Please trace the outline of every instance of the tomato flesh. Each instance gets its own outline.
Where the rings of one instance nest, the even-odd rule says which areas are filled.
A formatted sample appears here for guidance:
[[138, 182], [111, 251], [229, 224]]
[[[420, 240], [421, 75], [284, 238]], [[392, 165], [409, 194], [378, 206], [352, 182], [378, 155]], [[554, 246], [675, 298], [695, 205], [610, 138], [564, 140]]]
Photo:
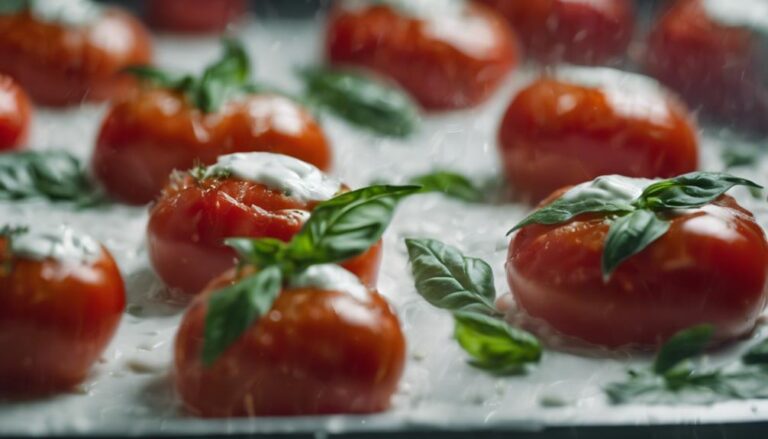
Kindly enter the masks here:
[[320, 290], [312, 288], [290, 289], [281, 292], [269, 313], [255, 323], [209, 367], [202, 366], [201, 357], [207, 303], [215, 290], [231, 283], [234, 275], [231, 271], [216, 280], [192, 302], [180, 325], [175, 344], [175, 385], [186, 409], [198, 417], [228, 417], [380, 412], [387, 409], [404, 367], [405, 341], [396, 317], [385, 300], [375, 291], [364, 301], [345, 292]]
[[[214, 278], [235, 265], [236, 257], [235, 251], [224, 245], [224, 239], [231, 237], [269, 237], [288, 242], [298, 232], [316, 203], [305, 203], [286, 196], [263, 185], [231, 178], [224, 180], [207, 179], [199, 182], [189, 176], [169, 186], [151, 210], [148, 228], [148, 248], [151, 262], [156, 272], [166, 285], [189, 294], [197, 294]], [[358, 276], [366, 286], [375, 287], [381, 260], [381, 243], [379, 242], [366, 252], [341, 265]]]
[[[764, 233], [751, 214], [742, 208], [728, 195], [710, 205], [678, 214], [672, 219], [669, 231], [645, 249], [620, 265], [607, 283], [603, 281], [600, 262], [609, 225], [601, 218], [582, 216], [563, 224], [551, 226], [531, 225], [520, 230], [510, 244], [506, 268], [511, 292], [519, 306], [529, 315], [543, 320], [561, 333], [592, 343], [613, 347], [628, 345], [656, 346], [678, 331], [699, 324], [712, 324], [716, 327], [715, 338], [722, 341], [745, 335], [753, 329], [768, 297], [768, 246]], [[542, 204], [553, 201], [561, 191]]]
[[218, 32], [225, 30], [228, 25], [240, 17], [248, 10], [248, 0], [153, 0], [148, 3], [148, 21], [158, 28], [172, 31], [193, 33]]
[[340, 6], [331, 13], [326, 38], [326, 55], [331, 63], [368, 68], [397, 82], [427, 109], [442, 110], [470, 107], [482, 102], [496, 90], [502, 81], [516, 66], [518, 57], [516, 38], [502, 18], [492, 11], [480, 5], [470, 5], [461, 19], [450, 17], [437, 9], [428, 21], [412, 17], [387, 5], [376, 5], [353, 11]]
[[698, 162], [698, 142], [696, 132], [685, 108], [674, 99], [664, 95], [652, 96], [645, 91], [626, 89], [620, 92], [581, 85], [574, 82], [544, 77], [527, 86], [513, 99], [502, 120], [499, 135], [499, 145], [507, 178], [518, 196], [524, 200], [537, 202], [558, 188], [591, 180], [601, 175], [618, 174], [633, 177], [671, 177], [696, 170]]
[[594, 65], [608, 63], [622, 57], [625, 53], [632, 37], [634, 25], [634, 7], [631, 0], [478, 0], [498, 11], [508, 20], [517, 33], [525, 49], [526, 55], [539, 61], [547, 63], [566, 62], [576, 64]]
[[[102, 353], [114, 334], [125, 306], [125, 289], [117, 264], [104, 249], [96, 261], [87, 263], [67, 262], [50, 259], [39, 261], [16, 258], [10, 272], [0, 275], [0, 353], [0, 394], [35, 394], [66, 390], [83, 381], [94, 363]], [[4, 261], [9, 256], [5, 252]]]
[[10, 75], [26, 90], [34, 101], [44, 105], [59, 106], [78, 104], [84, 101], [101, 101], [125, 94], [135, 86], [135, 80], [119, 72], [127, 66], [148, 64], [151, 59], [151, 39], [148, 32], [135, 17], [119, 9], [108, 8], [100, 19], [91, 25], [79, 27], [67, 27], [60, 24], [39, 21], [27, 12], [9, 15], [0, 15], [0, 72]]
[[198, 164], [213, 164], [220, 155], [238, 152], [263, 151], [289, 155], [310, 163], [325, 171], [331, 166], [331, 151], [321, 128], [308, 112], [286, 97], [272, 95], [252, 95], [228, 102], [216, 113], [205, 114], [189, 105], [183, 96], [162, 89], [149, 89], [114, 104], [103, 122], [92, 161], [93, 172], [109, 194], [120, 201], [132, 204], [143, 204], [153, 200], [159, 195], [173, 170], [187, 170]]
[[31, 114], [31, 105], [26, 94], [10, 77], [0, 74], [0, 151], [18, 149], [26, 140], [28, 136]]

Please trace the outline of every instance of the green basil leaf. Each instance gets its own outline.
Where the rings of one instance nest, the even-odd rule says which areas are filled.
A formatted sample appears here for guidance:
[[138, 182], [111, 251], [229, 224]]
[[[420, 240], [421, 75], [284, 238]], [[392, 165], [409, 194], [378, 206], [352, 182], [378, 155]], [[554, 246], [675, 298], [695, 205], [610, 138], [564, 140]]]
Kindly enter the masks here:
[[0, 14], [14, 14], [26, 9], [29, 7], [29, 0], [2, 0], [0, 3]]
[[0, 155], [0, 199], [7, 200], [20, 200], [32, 198], [42, 198], [54, 201], [62, 201], [73, 202], [79, 205], [91, 205], [104, 200], [103, 196], [92, 183], [89, 177], [82, 167], [78, 159], [64, 151], [23, 151], [25, 152], [8, 153]]
[[546, 206], [534, 212], [512, 228], [508, 234], [528, 225], [535, 224], [550, 225], [563, 223], [579, 215], [586, 213], [620, 213], [629, 212], [633, 210], [632, 206], [622, 201], [608, 201], [600, 199], [590, 199], [566, 200], [561, 198]]
[[195, 81], [193, 77], [189, 75], [182, 75], [173, 73], [151, 66], [131, 66], [123, 69], [123, 72], [134, 76], [140, 80], [148, 82], [158, 87], [174, 90], [187, 91], [195, 87]]
[[364, 253], [380, 239], [392, 219], [396, 205], [403, 198], [419, 191], [420, 186], [394, 186], [383, 185], [368, 187], [342, 194], [319, 204], [313, 211], [310, 217], [299, 233], [295, 235], [289, 245], [287, 257], [300, 267], [324, 263], [337, 263]]
[[266, 314], [281, 291], [282, 283], [282, 273], [278, 267], [272, 266], [263, 269], [255, 274], [251, 275], [228, 287], [213, 293], [209, 300], [205, 323], [202, 359], [204, 365], [209, 366], [238, 339], [257, 319]]
[[471, 311], [488, 314], [498, 314], [494, 302], [496, 296], [492, 268], [481, 259], [466, 257], [457, 249], [435, 240], [425, 239], [405, 239], [416, 288], [419, 294], [433, 306], [453, 311]]
[[618, 266], [630, 257], [640, 252], [662, 236], [669, 230], [670, 225], [668, 221], [661, 219], [653, 212], [646, 210], [637, 210], [629, 214], [614, 220], [607, 235], [602, 256], [602, 270], [604, 278], [607, 281]]
[[419, 120], [417, 107], [405, 92], [394, 87], [355, 73], [321, 68], [309, 68], [299, 71], [300, 76], [304, 80], [308, 99], [351, 123], [383, 135], [398, 137], [409, 136], [415, 129]]
[[271, 238], [229, 238], [224, 241], [226, 245], [234, 249], [238, 254], [240, 260], [245, 261], [257, 267], [264, 267], [272, 265], [279, 265], [283, 260], [288, 248], [288, 244], [277, 239]]
[[538, 362], [541, 357], [541, 347], [537, 339], [532, 335], [524, 331], [512, 327], [503, 321], [486, 315], [470, 312], [454, 312], [455, 328], [454, 336], [459, 344], [472, 358], [470, 365], [495, 373], [520, 373], [524, 364]]
[[710, 340], [714, 332], [714, 328], [712, 325], [704, 324], [683, 330], [672, 336], [661, 348], [654, 363], [653, 369], [656, 374], [663, 375], [669, 372], [686, 360], [699, 355], [703, 352]]
[[194, 99], [198, 108], [208, 113], [217, 111], [224, 103], [233, 97], [242, 94], [244, 89], [250, 87], [251, 71], [251, 66], [249, 58], [243, 45], [235, 40], [224, 40], [224, 54], [219, 60], [206, 68], [195, 92]]
[[694, 172], [671, 179], [657, 182], [647, 187], [636, 203], [640, 207], [646, 207], [654, 210], [665, 209], [693, 208], [700, 207], [714, 201], [733, 187], [739, 185], [762, 189], [762, 187], [754, 182], [725, 173], [711, 172]]
[[768, 339], [766, 339], [751, 348], [742, 358], [742, 359], [745, 364], [756, 365], [768, 365]]
[[457, 173], [446, 171], [438, 171], [431, 173], [415, 177], [410, 180], [411, 184], [422, 186], [422, 192], [440, 192], [450, 197], [469, 202], [481, 202], [485, 198], [483, 192], [478, 188], [466, 177]]
[[756, 164], [759, 157], [759, 153], [756, 149], [734, 148], [728, 148], [730, 149], [723, 150], [721, 154], [721, 158], [726, 168], [751, 166]]

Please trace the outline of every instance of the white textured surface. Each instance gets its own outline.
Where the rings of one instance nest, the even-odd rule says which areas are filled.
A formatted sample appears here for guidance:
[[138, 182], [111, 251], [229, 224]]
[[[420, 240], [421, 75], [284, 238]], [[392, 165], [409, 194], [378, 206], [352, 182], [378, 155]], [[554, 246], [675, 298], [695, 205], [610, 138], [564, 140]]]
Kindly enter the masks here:
[[[175, 328], [183, 310], [184, 300], [165, 292], [148, 265], [144, 244], [145, 208], [117, 207], [85, 213], [39, 202], [0, 206], [2, 221], [51, 225], [63, 223], [92, 234], [114, 252], [128, 285], [128, 308], [117, 335], [81, 391], [37, 401], [0, 403], [0, 434], [93, 433], [198, 433], [379, 430], [426, 426], [446, 428], [511, 428], [534, 429], [549, 425], [683, 423], [768, 420], [768, 402], [737, 401], [707, 406], [644, 407], [640, 406], [610, 407], [601, 389], [606, 383], [623, 378], [626, 366], [649, 361], [624, 353], [584, 356], [547, 351], [541, 363], [526, 376], [502, 378], [485, 375], [465, 364], [465, 357], [452, 340], [450, 317], [433, 309], [416, 295], [408, 274], [403, 237], [432, 237], [457, 246], [469, 255], [484, 258], [494, 267], [499, 295], [508, 291], [502, 270], [508, 241], [504, 233], [526, 213], [528, 207], [506, 203], [470, 206], [435, 195], [420, 195], [404, 202], [385, 238], [385, 258], [379, 289], [396, 307], [408, 339], [408, 364], [391, 412], [374, 416], [205, 421], [187, 418], [178, 409], [168, 375]], [[406, 142], [382, 139], [362, 133], [329, 117], [322, 120], [336, 150], [335, 174], [354, 188], [380, 178], [401, 183], [406, 177], [438, 167], [455, 169], [481, 181], [498, 178], [499, 166], [495, 143], [497, 124], [513, 90], [531, 76], [518, 71], [492, 102], [479, 109], [425, 118], [419, 133]], [[291, 73], [294, 67], [317, 60], [318, 28], [307, 22], [272, 22], [252, 26], [241, 33], [258, 67], [258, 77], [290, 90], [299, 90]], [[90, 107], [65, 112], [38, 110], [31, 143], [41, 148], [62, 147], [87, 159], [104, 108]], [[216, 39], [157, 39], [157, 58], [163, 65], [197, 69], [219, 53]], [[724, 133], [709, 133], [704, 142], [703, 169], [719, 170], [719, 148], [739, 143]], [[768, 218], [765, 202], [752, 200], [746, 191], [737, 188], [732, 194], [757, 213], [764, 227]], [[764, 160], [758, 170], [744, 171], [765, 185], [768, 165]], [[542, 399], [563, 401], [564, 407], [543, 407]], [[718, 356], [734, 355], [744, 346], [737, 346]]]

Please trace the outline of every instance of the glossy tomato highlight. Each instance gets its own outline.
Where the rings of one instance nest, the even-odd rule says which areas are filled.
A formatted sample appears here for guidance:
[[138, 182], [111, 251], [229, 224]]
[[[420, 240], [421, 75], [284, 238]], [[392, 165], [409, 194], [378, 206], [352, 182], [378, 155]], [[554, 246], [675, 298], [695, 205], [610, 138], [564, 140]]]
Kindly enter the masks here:
[[[644, 61], [647, 71], [678, 92], [694, 107], [700, 107], [710, 115], [737, 126], [765, 132], [768, 125], [768, 88], [765, 81], [765, 70], [762, 66], [766, 48], [764, 38], [756, 31], [746, 26], [751, 19], [743, 15], [752, 13], [748, 2], [736, 5], [730, 0], [704, 2], [700, 0], [678, 0], [661, 15], [649, 36]], [[742, 23], [725, 21], [716, 13], [717, 9], [727, 8], [731, 12], [740, 12]]]
[[308, 111], [290, 99], [276, 95], [250, 95], [228, 101], [216, 113], [204, 113], [187, 101], [183, 94], [161, 89], [145, 89], [114, 104], [103, 122], [92, 161], [94, 174], [110, 195], [121, 201], [133, 204], [147, 203], [159, 195], [173, 170], [187, 170], [198, 164], [212, 164], [218, 156], [235, 152], [258, 151], [272, 152], [292, 156], [326, 170], [331, 166], [331, 149], [320, 126]]
[[153, 0], [148, 2], [147, 7], [148, 20], [152, 25], [165, 30], [194, 33], [201, 32], [220, 32], [226, 29], [228, 25], [244, 15], [248, 8], [248, 0]]
[[30, 102], [26, 94], [10, 77], [0, 74], [0, 151], [4, 151], [17, 149], [27, 140], [29, 129], [32, 110]]
[[[612, 347], [628, 345], [657, 346], [679, 331], [700, 324], [712, 324], [716, 328], [715, 339], [721, 341], [736, 338], [752, 331], [768, 297], [768, 244], [762, 230], [751, 213], [742, 208], [729, 196], [723, 196], [715, 202], [698, 209], [687, 209], [673, 214], [669, 231], [642, 251], [623, 262], [607, 282], [602, 281], [601, 258], [609, 226], [601, 215], [583, 214], [566, 223], [551, 226], [532, 225], [522, 228], [511, 240], [506, 266], [508, 281], [516, 303], [530, 316], [541, 319], [563, 334], [596, 344]], [[564, 193], [567, 188], [554, 194], [541, 204], [546, 205]]]
[[[521, 90], [510, 104], [502, 120], [499, 132], [499, 145], [506, 175], [513, 189], [520, 198], [536, 203], [558, 188], [591, 180], [601, 175], [616, 174], [633, 177], [670, 177], [696, 170], [698, 163], [698, 141], [695, 126], [689, 116], [686, 108], [652, 81], [639, 76], [608, 69], [574, 69], [575, 76], [542, 77]], [[586, 78], [593, 83], [582, 82]]]
[[517, 33], [525, 49], [525, 55], [545, 63], [567, 62], [575, 64], [596, 65], [618, 60], [625, 54], [632, 37], [634, 26], [634, 6], [631, 0], [477, 0], [496, 10], [506, 18]]
[[0, 394], [35, 394], [67, 390], [83, 381], [113, 336], [125, 306], [125, 293], [123, 281], [115, 261], [105, 249], [100, 247], [97, 254], [85, 261], [50, 258], [40, 259], [14, 255], [9, 249], [7, 238], [0, 238], [0, 258], [6, 266], [0, 275], [0, 353]]
[[217, 279], [199, 296], [195, 298], [183, 319], [176, 338], [174, 367], [176, 387], [186, 409], [194, 415], [206, 417], [230, 417], [284, 415], [307, 415], [341, 413], [368, 413], [386, 410], [395, 391], [404, 366], [405, 340], [396, 317], [385, 300], [371, 289], [363, 299], [348, 292], [313, 288], [283, 289], [269, 313], [255, 323], [208, 368], [203, 365], [201, 358], [207, 304], [215, 290], [231, 284], [235, 278], [231, 271]]
[[[317, 202], [306, 202], [292, 198], [265, 185], [231, 177], [226, 179], [212, 178], [198, 179], [186, 174], [171, 181], [151, 210], [148, 226], [148, 251], [154, 269], [166, 285], [189, 294], [198, 294], [212, 279], [234, 266], [236, 258], [234, 250], [224, 245], [224, 239], [231, 237], [273, 238], [288, 242], [300, 230]], [[363, 283], [372, 288], [376, 286], [382, 251], [380, 242], [364, 253], [341, 265], [358, 276]]]
[[368, 68], [397, 82], [427, 109], [443, 110], [469, 107], [480, 103], [493, 93], [518, 62], [517, 39], [501, 16], [481, 5], [452, 2], [432, 2], [429, 10], [424, 10], [423, 2], [402, 3], [400, 7], [379, 3], [362, 6], [340, 2], [330, 15], [326, 39], [326, 54], [330, 63]]
[[75, 104], [85, 101], [104, 101], [123, 94], [135, 86], [135, 80], [119, 72], [127, 66], [148, 63], [151, 57], [151, 40], [149, 34], [137, 19], [128, 13], [115, 8], [106, 8], [101, 16], [92, 23], [81, 25], [70, 25], [39, 20], [29, 10], [7, 15], [0, 14], [0, 72], [10, 75], [27, 91], [34, 101], [44, 105], [61, 106]]

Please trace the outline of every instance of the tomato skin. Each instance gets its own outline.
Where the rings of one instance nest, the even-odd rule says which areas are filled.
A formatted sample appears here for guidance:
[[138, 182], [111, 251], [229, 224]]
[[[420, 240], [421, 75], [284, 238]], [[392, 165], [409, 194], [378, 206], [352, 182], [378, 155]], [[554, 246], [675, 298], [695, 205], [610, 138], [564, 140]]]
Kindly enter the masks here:
[[230, 271], [212, 282], [205, 292], [195, 298], [181, 322], [175, 344], [175, 385], [186, 409], [198, 417], [227, 417], [379, 412], [387, 409], [404, 367], [405, 341], [397, 318], [385, 300], [372, 289], [368, 301], [362, 301], [345, 292], [316, 290], [312, 288], [285, 290], [279, 295], [270, 312], [255, 323], [209, 368], [203, 366], [201, 360], [204, 324], [208, 301], [214, 291], [232, 283], [234, 274]]
[[252, 95], [228, 102], [216, 113], [206, 114], [188, 104], [184, 97], [166, 90], [149, 89], [114, 104], [103, 122], [92, 161], [94, 174], [110, 195], [121, 201], [132, 204], [145, 204], [158, 196], [173, 170], [188, 170], [196, 164], [212, 164], [218, 156], [235, 152], [265, 151], [289, 155], [310, 163], [325, 171], [331, 166], [331, 151], [321, 128], [308, 112], [289, 99], [275, 95]]
[[[86, 263], [57, 261], [52, 259], [41, 261], [16, 258], [10, 274], [0, 275], [0, 350], [4, 353], [0, 359], [0, 394], [31, 395], [66, 390], [83, 381], [113, 336], [125, 307], [125, 289], [118, 267], [108, 252], [104, 248], [96, 261]], [[9, 257], [4, 249], [4, 258]]]
[[[168, 185], [151, 210], [148, 226], [148, 251], [154, 269], [166, 285], [189, 294], [197, 294], [214, 278], [235, 265], [236, 252], [222, 243], [229, 237], [269, 237], [288, 242], [301, 228], [305, 219], [317, 203], [304, 203], [288, 197], [263, 185], [231, 178], [225, 180], [207, 179], [199, 182], [189, 176]], [[372, 288], [376, 285], [381, 258], [381, 241], [364, 254], [346, 261], [342, 266], [357, 275], [364, 284]]]
[[[753, 329], [768, 297], [768, 245], [764, 234], [752, 215], [727, 195], [710, 205], [675, 216], [667, 233], [644, 250], [626, 260], [614, 273], [608, 283], [603, 283], [600, 263], [608, 227], [602, 217], [583, 215], [567, 223], [553, 226], [533, 225], [520, 230], [510, 244], [506, 267], [509, 285], [516, 302], [531, 316], [542, 319], [561, 333], [593, 343], [611, 347], [628, 345], [657, 346], [678, 331], [698, 324], [707, 323], [716, 326], [715, 340], [724, 341], [745, 335]], [[563, 194], [564, 189], [552, 195], [543, 205]]]
[[674, 3], [659, 19], [649, 36], [644, 60], [645, 70], [682, 95], [692, 107], [701, 107], [706, 113], [738, 126], [765, 132], [768, 119], [768, 88], [763, 81], [764, 74], [758, 67], [762, 55], [757, 49], [758, 37], [746, 29], [722, 24], [708, 14], [699, 0], [681, 0]]
[[[436, 14], [434, 19], [439, 21], [445, 35], [442, 39], [430, 32], [428, 25], [422, 20], [406, 16], [390, 7], [380, 5], [354, 11], [338, 7], [331, 13], [326, 38], [326, 54], [330, 63], [368, 68], [396, 81], [428, 110], [448, 110], [474, 106], [488, 98], [518, 63], [518, 51], [515, 36], [501, 17], [481, 5], [469, 5], [469, 17], [455, 24]], [[463, 48], [448, 39], [452, 34], [470, 36], [483, 48]], [[467, 29], [470, 18], [477, 29]]]
[[10, 77], [0, 74], [0, 151], [4, 151], [17, 149], [25, 142], [28, 137], [31, 115], [32, 111], [30, 101], [26, 94]]
[[135, 86], [135, 81], [127, 75], [117, 74], [128, 65], [147, 64], [151, 59], [151, 40], [148, 32], [134, 16], [115, 8], [108, 8], [101, 19], [91, 25], [82, 27], [66, 27], [59, 24], [38, 21], [27, 12], [11, 15], [0, 15], [0, 71], [13, 77], [29, 94], [35, 102], [45, 105], [60, 106], [78, 104], [84, 101], [103, 101], [126, 93]]
[[576, 64], [593, 65], [604, 64], [622, 57], [626, 51], [632, 37], [634, 25], [634, 6], [631, 0], [588, 0], [584, 1], [562, 0], [477, 0], [500, 12], [509, 22], [517, 33], [525, 49], [526, 55], [541, 62], [548, 63], [564, 62]]
[[248, 6], [248, 0], [153, 0], [147, 3], [148, 21], [154, 26], [166, 30], [180, 32], [197, 33], [220, 32], [226, 29], [228, 25], [246, 13]]
[[[627, 95], [632, 103], [641, 112], [629, 114], [615, 105], [607, 93], [601, 90], [545, 77], [535, 81], [524, 89], [513, 99], [502, 120], [499, 133], [499, 145], [508, 180], [521, 198], [534, 202], [539, 201], [558, 188], [591, 180], [601, 175], [618, 174], [633, 177], [671, 177], [696, 170], [698, 161], [698, 142], [696, 132], [685, 108], [670, 96], [647, 106], [654, 106], [654, 113], [642, 111], [647, 96]], [[660, 118], [655, 114], [659, 108], [664, 116]]]

